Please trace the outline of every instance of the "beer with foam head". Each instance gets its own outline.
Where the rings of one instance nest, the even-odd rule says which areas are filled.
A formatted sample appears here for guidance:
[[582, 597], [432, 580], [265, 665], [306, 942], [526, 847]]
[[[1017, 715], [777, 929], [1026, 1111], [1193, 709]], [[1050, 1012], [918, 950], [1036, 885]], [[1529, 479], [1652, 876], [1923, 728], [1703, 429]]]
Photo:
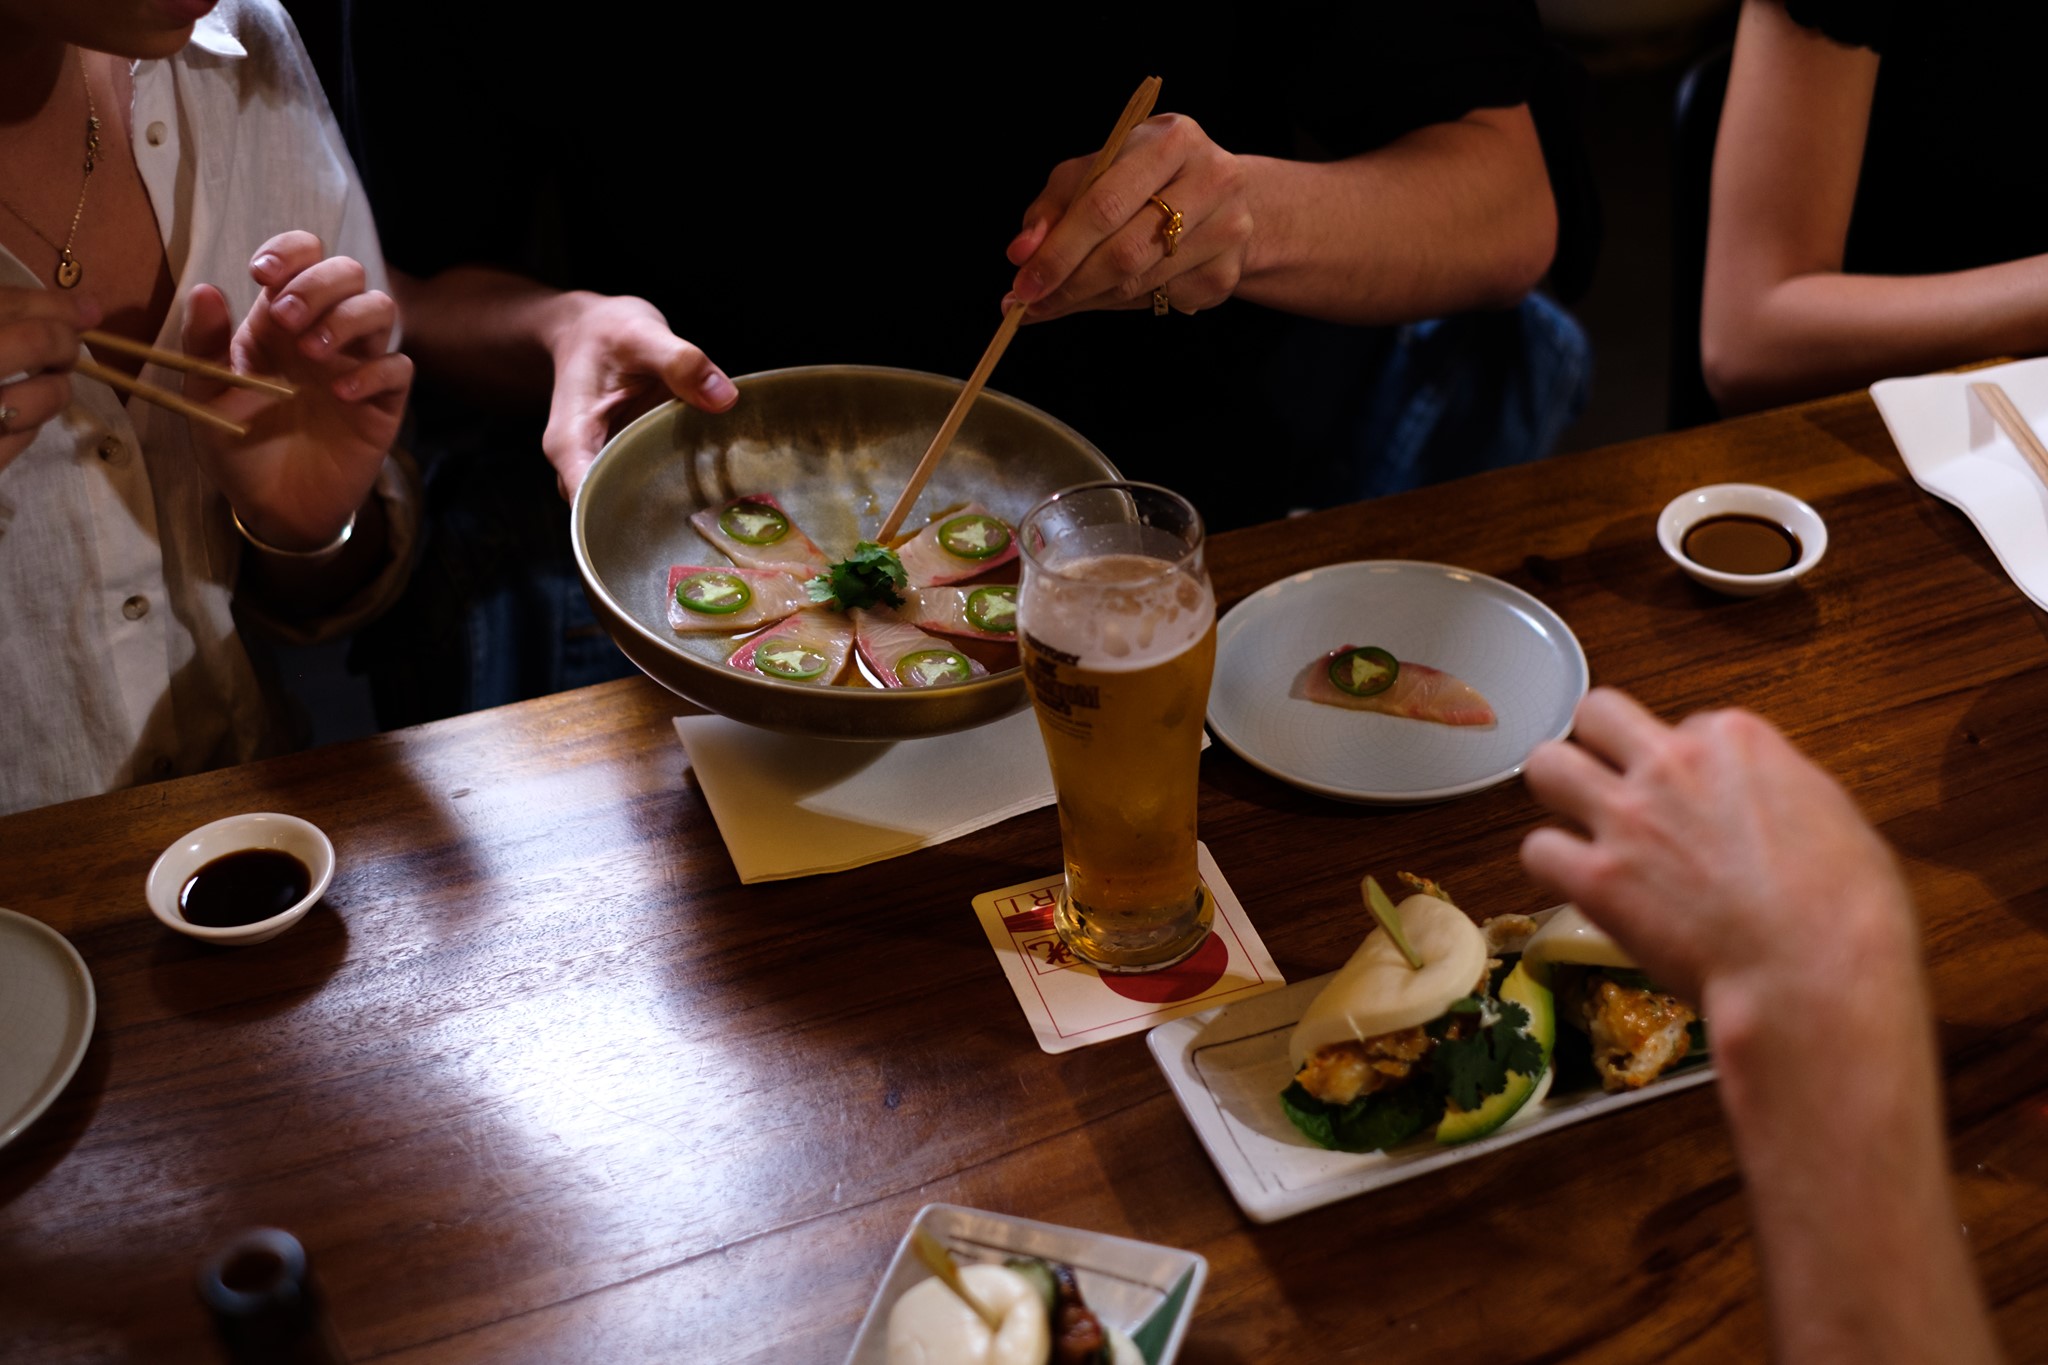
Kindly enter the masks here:
[[1106, 971], [1142, 971], [1172, 965], [1201, 946], [1214, 912], [1197, 872], [1195, 838], [1199, 754], [1215, 648], [1214, 599], [1204, 570], [1200, 519], [1182, 498], [1149, 485], [1100, 484], [1064, 491], [1029, 513], [1019, 531], [1026, 558], [1017, 611], [1023, 667], [1050, 763], [1057, 799], [1066, 876], [1055, 924], [1076, 956]]

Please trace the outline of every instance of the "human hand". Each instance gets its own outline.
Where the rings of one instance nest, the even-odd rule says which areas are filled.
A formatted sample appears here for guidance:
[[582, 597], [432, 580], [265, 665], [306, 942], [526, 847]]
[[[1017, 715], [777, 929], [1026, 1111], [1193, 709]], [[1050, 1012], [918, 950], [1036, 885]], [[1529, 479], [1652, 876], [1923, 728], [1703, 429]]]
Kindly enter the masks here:
[[[1213, 142], [1193, 119], [1169, 113], [1152, 118], [1134, 130], [1115, 162], [1084, 192], [1080, 187], [1095, 158], [1091, 156], [1060, 163], [1025, 213], [1023, 229], [1009, 245], [1006, 257], [1020, 268], [1004, 308], [1020, 298], [1031, 305], [1025, 320], [1037, 322], [1080, 310], [1152, 308], [1154, 290], [1162, 291], [1176, 310], [1191, 313], [1231, 298], [1244, 272], [1254, 227], [1242, 161]], [[1171, 255], [1167, 255], [1166, 214], [1152, 201], [1155, 196], [1181, 215], [1183, 225]]]
[[327, 257], [314, 235], [294, 230], [265, 242], [251, 261], [251, 276], [264, 290], [238, 327], [233, 327], [223, 295], [211, 285], [196, 286], [188, 301], [183, 338], [185, 352], [244, 372], [280, 378], [296, 386], [297, 396], [283, 400], [195, 375], [186, 378], [185, 395], [250, 428], [240, 439], [196, 424], [193, 433], [201, 464], [255, 539], [283, 550], [305, 550], [327, 545], [366, 498], [397, 432], [412, 377], [411, 359], [389, 350], [397, 312], [388, 294], [367, 289], [364, 268], [350, 257]]
[[557, 472], [562, 497], [571, 499], [608, 436], [614, 419], [635, 404], [672, 395], [709, 413], [730, 409], [740, 396], [729, 378], [696, 346], [676, 336], [655, 306], [637, 297], [564, 294], [558, 302], [561, 318], [549, 331], [547, 346], [554, 359], [555, 382], [542, 450]]
[[1538, 800], [1585, 831], [1584, 835], [1543, 827], [1526, 836], [1520, 854], [1531, 876], [1561, 892], [1616, 938], [1654, 980], [1684, 997], [1704, 1003], [1715, 986], [1756, 985], [1749, 1002], [1787, 1000], [1829, 990], [1856, 989], [1883, 962], [1917, 972], [1917, 936], [1909, 896], [1890, 851], [1839, 785], [1764, 721], [1745, 711], [1702, 712], [1669, 727], [1624, 693], [1601, 687], [1579, 703], [1572, 740], [1541, 745], [1528, 759], [1524, 779]]
[[7, 415], [0, 422], [0, 471], [30, 446], [42, 425], [63, 412], [71, 402], [71, 369], [78, 355], [81, 331], [98, 324], [101, 309], [91, 299], [53, 290], [0, 288], [0, 379], [22, 376], [0, 384], [0, 411]]

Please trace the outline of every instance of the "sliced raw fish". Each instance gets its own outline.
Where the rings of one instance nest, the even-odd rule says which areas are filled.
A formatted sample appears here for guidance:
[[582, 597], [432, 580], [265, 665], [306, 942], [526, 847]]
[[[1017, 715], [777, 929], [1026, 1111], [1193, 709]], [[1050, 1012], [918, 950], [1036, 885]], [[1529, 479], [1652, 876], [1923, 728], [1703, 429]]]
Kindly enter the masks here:
[[690, 522], [711, 544], [741, 566], [763, 569], [786, 569], [805, 578], [826, 571], [828, 559], [770, 494], [751, 494], [693, 514]]
[[987, 675], [986, 667], [942, 641], [904, 622], [892, 609], [852, 610], [858, 649], [877, 679], [887, 688], [926, 687], [970, 680]]
[[983, 574], [1016, 558], [1018, 552], [1013, 529], [978, 503], [971, 503], [934, 521], [898, 548], [897, 553], [912, 586], [943, 586]]
[[[802, 582], [794, 573], [720, 566], [680, 565], [671, 567], [668, 576], [668, 616], [671, 627], [679, 633], [741, 633], [785, 618], [811, 602]], [[677, 598], [679, 586], [703, 609], [685, 608]]]
[[1014, 584], [991, 584], [975, 586], [912, 587], [901, 590], [906, 603], [899, 610], [904, 621], [926, 630], [969, 638], [1008, 641], [1015, 641], [1017, 589]]
[[834, 683], [844, 671], [854, 643], [854, 627], [844, 614], [820, 607], [800, 611], [772, 629], [748, 639], [727, 661], [733, 668], [779, 680], [824, 686]]
[[1482, 694], [1455, 676], [1426, 665], [1401, 660], [1395, 681], [1386, 690], [1371, 696], [1356, 696], [1341, 689], [1330, 679], [1329, 668], [1339, 655], [1358, 646], [1346, 644], [1316, 659], [1297, 680], [1296, 695], [1316, 703], [1375, 712], [1454, 726], [1488, 726], [1495, 723], [1495, 713]]

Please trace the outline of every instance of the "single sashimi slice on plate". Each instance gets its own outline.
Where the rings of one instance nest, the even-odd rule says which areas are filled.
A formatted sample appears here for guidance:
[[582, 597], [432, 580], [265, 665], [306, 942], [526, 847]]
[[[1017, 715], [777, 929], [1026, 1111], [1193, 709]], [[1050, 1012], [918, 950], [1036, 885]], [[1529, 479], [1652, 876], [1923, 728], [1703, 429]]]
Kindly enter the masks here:
[[877, 680], [886, 688], [922, 688], [967, 681], [988, 674], [984, 666], [942, 641], [905, 622], [892, 609], [856, 609], [852, 612], [858, 649]]
[[783, 619], [811, 602], [800, 578], [791, 572], [697, 565], [676, 565], [668, 570], [668, 622], [677, 633], [740, 633]]
[[829, 562], [819, 547], [803, 532], [776, 499], [767, 494], [749, 494], [715, 508], [707, 508], [690, 516], [692, 524], [713, 546], [744, 567], [763, 569], [784, 569], [807, 578], [825, 571]]
[[1494, 710], [1481, 693], [1457, 677], [1428, 665], [1396, 660], [1383, 649], [1348, 644], [1319, 657], [1299, 675], [1293, 695], [1320, 704], [1379, 713], [1452, 726], [1492, 726], [1496, 721]]
[[854, 627], [843, 614], [820, 607], [799, 611], [779, 625], [747, 640], [726, 660], [733, 668], [778, 680], [818, 685], [832, 685], [844, 671], [854, 643]]
[[968, 638], [1014, 642], [1017, 602], [1017, 586], [1005, 583], [968, 586], [908, 587], [901, 591], [905, 601], [900, 611], [903, 620], [924, 630]]
[[1018, 553], [1012, 528], [978, 503], [971, 503], [939, 518], [901, 545], [896, 552], [912, 586], [941, 586], [978, 576], [1013, 560]]

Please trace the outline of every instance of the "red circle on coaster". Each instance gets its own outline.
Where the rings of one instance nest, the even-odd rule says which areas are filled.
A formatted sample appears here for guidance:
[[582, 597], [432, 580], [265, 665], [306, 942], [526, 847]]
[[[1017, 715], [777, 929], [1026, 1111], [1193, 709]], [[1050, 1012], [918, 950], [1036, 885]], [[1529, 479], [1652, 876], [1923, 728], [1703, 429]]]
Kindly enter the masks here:
[[1228, 963], [1228, 949], [1213, 931], [1200, 948], [1187, 959], [1166, 969], [1144, 974], [1101, 973], [1101, 979], [1108, 988], [1123, 997], [1144, 1003], [1161, 1004], [1190, 999], [1212, 987], [1221, 977]]

